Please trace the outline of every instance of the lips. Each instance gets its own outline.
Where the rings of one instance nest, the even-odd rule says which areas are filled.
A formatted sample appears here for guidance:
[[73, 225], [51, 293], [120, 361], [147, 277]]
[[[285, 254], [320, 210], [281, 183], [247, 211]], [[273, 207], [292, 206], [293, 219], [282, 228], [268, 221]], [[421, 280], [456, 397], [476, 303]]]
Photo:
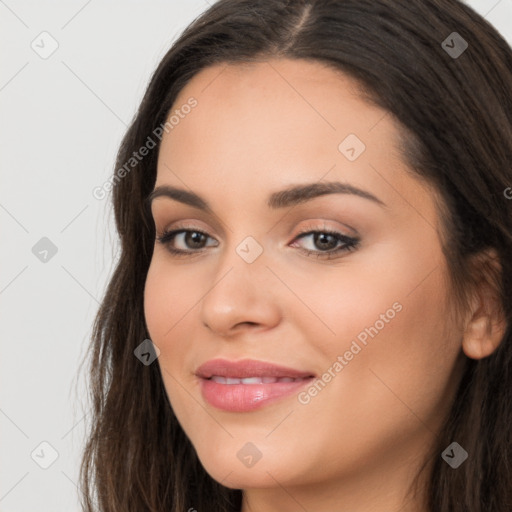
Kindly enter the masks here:
[[303, 378], [279, 377], [259, 377], [237, 378], [233, 378], [214, 375], [210, 379], [218, 383], [231, 385], [236, 384], [264, 384], [280, 382], [291, 382], [303, 380]]
[[209, 361], [202, 365], [197, 369], [196, 373], [200, 378], [208, 379], [214, 376], [237, 379], [244, 379], [258, 377], [258, 378], [297, 379], [302, 379], [310, 377], [315, 377], [313, 373], [277, 365], [256, 360], [249, 360], [231, 361], [223, 359], [215, 359]]
[[195, 371], [200, 380], [202, 397], [211, 405], [222, 410], [232, 412], [248, 412], [262, 407], [297, 392], [316, 377], [313, 373], [255, 360], [230, 361], [223, 359], [215, 359], [203, 364]]

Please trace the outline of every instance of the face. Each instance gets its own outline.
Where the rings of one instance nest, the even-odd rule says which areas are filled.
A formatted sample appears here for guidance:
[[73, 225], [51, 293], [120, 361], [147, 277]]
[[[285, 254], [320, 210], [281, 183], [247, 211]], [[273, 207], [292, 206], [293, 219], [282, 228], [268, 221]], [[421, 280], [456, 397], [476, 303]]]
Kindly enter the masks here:
[[[183, 113], [162, 139], [152, 210], [157, 236], [145, 290], [145, 314], [150, 337], [161, 352], [158, 361], [172, 408], [208, 473], [225, 486], [237, 488], [320, 485], [361, 476], [393, 479], [410, 472], [432, 442], [449, 405], [458, 376], [455, 370], [461, 354], [460, 329], [450, 323], [452, 303], [440, 237], [440, 221], [435, 204], [435, 192], [410, 174], [397, 148], [400, 132], [391, 115], [361, 100], [352, 79], [317, 62], [273, 60], [249, 65], [219, 65], [202, 71], [182, 90], [172, 109]], [[193, 109], [182, 108], [192, 97], [198, 102]], [[182, 189], [188, 194], [175, 194], [171, 189]]]

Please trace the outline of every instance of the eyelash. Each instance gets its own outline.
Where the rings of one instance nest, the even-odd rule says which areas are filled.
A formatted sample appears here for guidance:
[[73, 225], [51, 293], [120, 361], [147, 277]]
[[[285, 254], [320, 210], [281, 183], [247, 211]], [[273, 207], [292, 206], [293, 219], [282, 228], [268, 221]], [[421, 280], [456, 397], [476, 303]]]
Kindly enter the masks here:
[[[321, 259], [331, 259], [344, 252], [350, 252], [358, 248], [360, 241], [358, 238], [350, 237], [339, 232], [327, 229], [317, 230], [311, 230], [310, 229], [299, 232], [294, 241], [309, 235], [320, 234], [326, 234], [335, 237], [338, 242], [342, 242], [344, 245], [335, 249], [327, 251], [310, 250], [306, 249], [299, 249], [308, 256], [314, 256]], [[166, 231], [156, 237], [159, 243], [165, 246], [168, 251], [176, 257], [184, 257], [198, 254], [204, 252], [205, 248], [201, 249], [186, 251], [174, 248], [170, 244], [177, 234], [186, 233], [199, 233], [211, 239], [207, 233], [199, 229], [174, 229], [176, 230]]]

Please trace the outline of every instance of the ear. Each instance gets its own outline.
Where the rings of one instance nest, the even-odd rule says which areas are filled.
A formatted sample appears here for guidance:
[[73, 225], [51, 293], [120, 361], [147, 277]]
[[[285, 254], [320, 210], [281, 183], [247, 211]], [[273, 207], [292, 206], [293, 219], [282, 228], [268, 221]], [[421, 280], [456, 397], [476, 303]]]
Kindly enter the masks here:
[[501, 272], [502, 268], [497, 253], [493, 248], [479, 254], [475, 259], [474, 270], [476, 278], [471, 297], [471, 305], [463, 336], [462, 348], [467, 357], [474, 359], [481, 359], [490, 355], [496, 350], [503, 338], [506, 331], [506, 320], [501, 303], [500, 292]]

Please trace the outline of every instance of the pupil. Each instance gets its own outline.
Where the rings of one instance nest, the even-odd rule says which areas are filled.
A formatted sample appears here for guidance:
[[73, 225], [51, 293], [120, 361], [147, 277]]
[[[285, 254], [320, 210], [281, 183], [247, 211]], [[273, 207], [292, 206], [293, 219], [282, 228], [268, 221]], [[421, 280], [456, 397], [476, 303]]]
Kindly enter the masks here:
[[202, 233], [194, 232], [188, 232], [186, 236], [186, 242], [188, 246], [195, 244], [201, 244], [201, 239], [204, 235]]
[[[331, 235], [323, 233], [316, 235], [315, 239], [315, 243], [321, 242], [319, 244], [320, 248], [327, 249], [334, 248], [336, 245], [336, 239]], [[328, 239], [331, 238], [331, 242], [329, 245], [329, 243]], [[325, 244], [327, 244], [327, 247], [325, 247]], [[334, 246], [333, 244], [332, 242], [334, 242]], [[321, 246], [324, 245], [323, 247]]]

